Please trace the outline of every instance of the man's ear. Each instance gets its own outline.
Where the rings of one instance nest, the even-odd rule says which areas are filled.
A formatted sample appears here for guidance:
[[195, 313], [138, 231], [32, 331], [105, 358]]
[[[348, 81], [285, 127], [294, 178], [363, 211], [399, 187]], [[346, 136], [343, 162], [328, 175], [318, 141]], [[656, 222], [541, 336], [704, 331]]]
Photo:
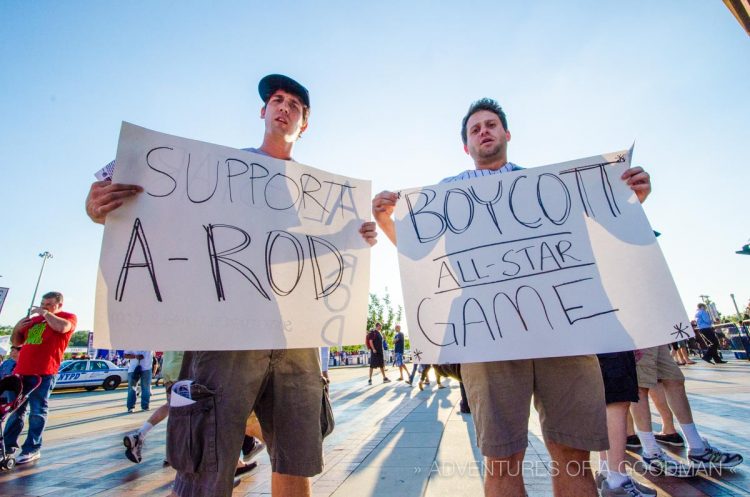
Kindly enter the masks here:
[[266, 108], [265, 104], [261, 109], [260, 113], [260, 117], [261, 119], [265, 119]]
[[463, 147], [464, 151], [467, 155], [469, 154], [468, 150], [468, 146], [465, 144]]
[[511, 135], [510, 131], [506, 131], [506, 140], [509, 141], [511, 140]]

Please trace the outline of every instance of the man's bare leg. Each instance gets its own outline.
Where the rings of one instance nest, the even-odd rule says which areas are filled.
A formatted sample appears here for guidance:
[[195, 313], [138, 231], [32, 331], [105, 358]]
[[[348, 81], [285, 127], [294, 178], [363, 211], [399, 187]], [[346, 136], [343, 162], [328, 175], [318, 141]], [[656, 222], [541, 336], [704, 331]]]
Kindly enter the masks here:
[[380, 369], [382, 377], [384, 382], [386, 381], [390, 381], [386, 376], [384, 367], [381, 367]]
[[590, 451], [575, 449], [546, 439], [546, 445], [552, 460], [556, 462], [558, 471], [552, 472], [553, 493], [555, 497], [567, 497], [571, 496], [582, 497], [598, 497], [598, 493], [590, 466]]
[[649, 389], [645, 388], [639, 387], [639, 402], [631, 402], [630, 411], [637, 431], [644, 432], [652, 432], [650, 407], [649, 406]]
[[649, 396], [657, 410], [662, 420], [662, 434], [671, 434], [676, 433], [676, 429], [674, 425], [674, 418], [671, 409], [670, 410], [662, 383], [658, 383], [657, 386], [649, 390]]
[[681, 425], [689, 424], [693, 423], [692, 413], [685, 390], [684, 381], [668, 380], [662, 380], [664, 390], [668, 404], [677, 419]]
[[251, 415], [246, 422], [245, 435], [254, 437], [262, 442], [264, 441], [260, 424], [256, 416]]
[[485, 475], [484, 484], [484, 489], [485, 497], [525, 497], [525, 491], [522, 470], [522, 464], [525, 453], [525, 449], [506, 458], [494, 458], [486, 457], [484, 471]]
[[309, 478], [300, 476], [296, 476], [272, 472], [272, 496], [277, 497], [311, 497], [311, 490]]
[[600, 452], [600, 457], [607, 461], [607, 466], [609, 471], [625, 474], [627, 473], [625, 463], [627, 415], [630, 402], [615, 402], [607, 405], [607, 424], [609, 444], [609, 450]]
[[168, 416], [169, 410], [169, 403], [167, 402], [154, 411], [147, 421], [149, 423], [153, 426], [155, 426], [162, 421]]

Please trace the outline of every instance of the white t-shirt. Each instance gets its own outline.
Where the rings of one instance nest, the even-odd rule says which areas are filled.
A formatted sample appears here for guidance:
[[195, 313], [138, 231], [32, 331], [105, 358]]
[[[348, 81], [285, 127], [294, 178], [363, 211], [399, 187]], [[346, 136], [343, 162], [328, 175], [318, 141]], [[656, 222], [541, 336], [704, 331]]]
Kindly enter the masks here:
[[125, 350], [125, 355], [142, 355], [144, 359], [139, 360], [135, 358], [128, 359], [128, 373], [132, 373], [135, 369], [136, 365], [140, 364], [142, 371], [150, 371], [152, 367], [152, 351]]

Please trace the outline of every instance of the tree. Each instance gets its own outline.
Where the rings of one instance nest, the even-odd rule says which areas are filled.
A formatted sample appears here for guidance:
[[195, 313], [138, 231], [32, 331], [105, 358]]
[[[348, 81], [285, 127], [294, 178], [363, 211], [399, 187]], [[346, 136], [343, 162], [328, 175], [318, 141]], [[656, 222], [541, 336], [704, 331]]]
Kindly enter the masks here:
[[[376, 322], [380, 322], [382, 325], [383, 336], [389, 341], [389, 346], [392, 346], [392, 338], [394, 334], [393, 327], [402, 320], [403, 308], [399, 305], [396, 311], [393, 309], [390, 297], [386, 289], [385, 295], [381, 298], [376, 294], [370, 292], [369, 296], [368, 313], [366, 330], [362, 331], [363, 345], [343, 346], [342, 349], [348, 353], [356, 353], [364, 346], [364, 338], [367, 332], [374, 328]], [[335, 346], [332, 350], [339, 350]]]
[[88, 343], [89, 331], [87, 330], [78, 331], [73, 333], [70, 339], [69, 346], [76, 347], [87, 347]]
[[392, 340], [394, 333], [393, 327], [401, 321], [403, 313], [403, 309], [400, 304], [395, 312], [392, 305], [390, 296], [386, 288], [386, 292], [382, 299], [373, 293], [370, 293], [370, 300], [368, 308], [367, 330], [373, 329], [378, 321], [382, 326], [382, 331], [385, 339], [387, 340], [392, 348]]

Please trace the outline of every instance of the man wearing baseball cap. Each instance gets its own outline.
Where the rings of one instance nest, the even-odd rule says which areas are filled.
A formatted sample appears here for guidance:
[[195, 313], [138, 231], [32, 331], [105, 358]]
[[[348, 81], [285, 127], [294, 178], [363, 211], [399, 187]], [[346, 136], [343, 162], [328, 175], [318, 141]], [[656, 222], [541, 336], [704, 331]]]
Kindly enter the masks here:
[[[174, 408], [170, 409], [167, 447], [169, 463], [177, 470], [173, 492], [178, 497], [231, 496], [233, 487], [233, 475], [243, 439], [246, 419], [253, 408], [260, 422], [270, 457], [272, 469], [272, 495], [277, 496], [310, 496], [309, 478], [322, 472], [323, 466], [322, 444], [324, 428], [332, 426], [332, 420], [320, 417], [329, 409], [324, 409], [324, 381], [321, 376], [319, 353], [317, 348], [303, 349], [232, 351], [194, 351], [185, 353], [180, 378], [188, 378], [198, 385], [215, 394], [215, 403], [209, 414], [194, 410], [188, 416]], [[294, 143], [307, 128], [310, 109], [309, 91], [303, 86], [287, 76], [272, 74], [261, 79], [257, 88], [264, 103], [259, 116], [265, 121], [265, 133], [260, 147], [245, 150], [284, 160], [291, 160]], [[106, 215], [143, 190], [137, 186], [100, 181], [93, 184], [86, 202], [87, 214], [96, 222], [103, 223]], [[375, 222], [363, 223], [359, 231], [369, 245], [376, 243]]]

